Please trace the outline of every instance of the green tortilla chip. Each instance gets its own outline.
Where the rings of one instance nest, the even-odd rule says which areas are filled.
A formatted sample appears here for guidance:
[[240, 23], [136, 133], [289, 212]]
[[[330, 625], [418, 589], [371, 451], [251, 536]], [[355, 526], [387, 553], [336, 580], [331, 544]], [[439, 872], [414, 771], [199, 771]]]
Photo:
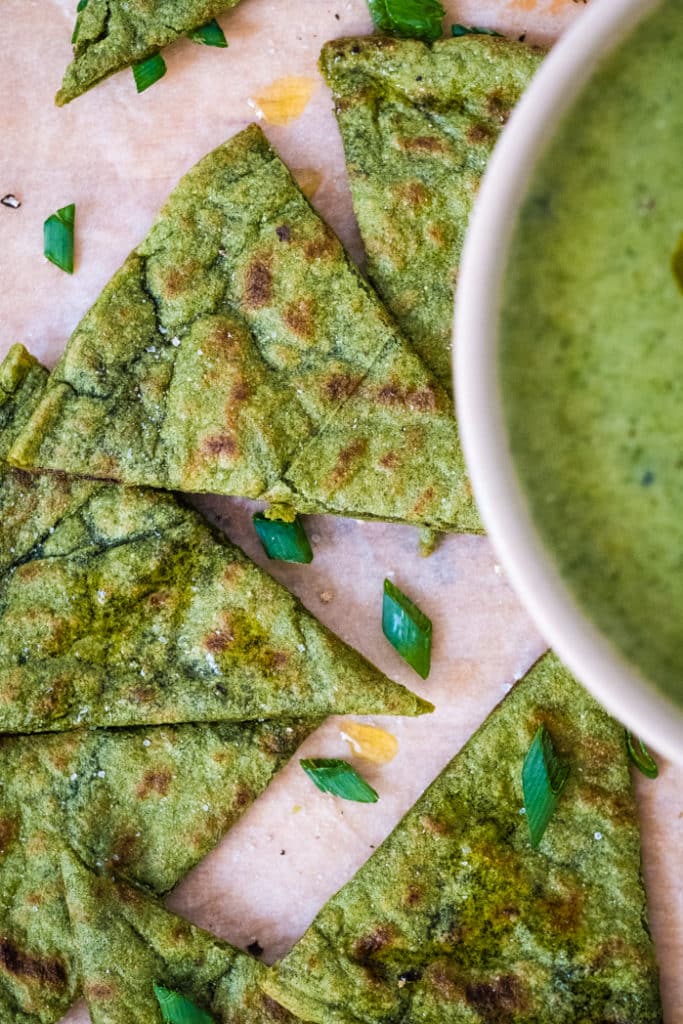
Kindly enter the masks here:
[[61, 88], [56, 97], [56, 103], [62, 106], [83, 93], [113, 73], [149, 57], [178, 38], [214, 19], [219, 14], [236, 5], [240, 0], [86, 0], [80, 2], [72, 40], [73, 58], [65, 73]]
[[[352, 880], [321, 911], [307, 932], [266, 981], [266, 991], [304, 1020], [328, 1024], [478, 1024], [625, 1024], [662, 1024], [656, 965], [647, 923], [646, 902], [641, 876], [639, 831], [623, 731], [549, 654], [512, 690]], [[559, 756], [569, 764], [570, 776], [538, 849], [532, 849], [523, 808], [522, 765], [539, 725], [547, 727]]]
[[253, 125], [203, 159], [177, 186], [147, 237], [125, 262], [75, 331], [33, 416], [12, 449], [9, 460], [18, 467], [51, 469], [162, 488], [255, 497], [302, 512], [329, 512], [410, 523], [442, 530], [481, 531], [464, 468], [449, 397], [400, 334], [372, 290], [350, 264], [338, 240], [314, 212], [259, 129]]
[[[200, 518], [199, 514], [168, 495], [154, 491], [67, 480], [51, 474], [25, 474], [0, 463], [0, 723], [0, 732], [70, 729], [77, 725], [120, 726], [156, 723], [324, 717], [330, 714], [421, 714], [432, 706], [386, 677], [317, 622], [296, 599]], [[0, 418], [0, 446], [25, 418], [25, 405], [35, 403], [48, 375], [17, 345], [0, 368]]]
[[354, 207], [367, 254], [370, 278], [413, 346], [448, 391], [452, 390], [451, 349], [454, 290], [467, 223], [491, 151], [510, 112], [534, 74], [543, 56], [541, 52], [519, 43], [487, 35], [468, 35], [427, 44], [418, 41], [371, 37], [334, 40], [324, 46], [319, 65], [334, 95], [336, 115], [342, 135]]
[[266, 995], [259, 986], [266, 973], [264, 964], [166, 910], [160, 902], [121, 881], [95, 875], [68, 851], [62, 855], [62, 869], [76, 955], [92, 1024], [162, 1024], [163, 1018], [154, 992], [155, 985], [180, 995], [211, 1016], [215, 1024], [295, 1024], [295, 1018]]
[[65, 844], [94, 869], [113, 871], [161, 896], [168, 891], [211, 849], [264, 788], [318, 722], [285, 721], [239, 724], [161, 726], [126, 730], [81, 730], [41, 736], [0, 736], [0, 1020], [17, 1024], [51, 1024], [62, 1016], [79, 993], [79, 983], [61, 877], [60, 858]]

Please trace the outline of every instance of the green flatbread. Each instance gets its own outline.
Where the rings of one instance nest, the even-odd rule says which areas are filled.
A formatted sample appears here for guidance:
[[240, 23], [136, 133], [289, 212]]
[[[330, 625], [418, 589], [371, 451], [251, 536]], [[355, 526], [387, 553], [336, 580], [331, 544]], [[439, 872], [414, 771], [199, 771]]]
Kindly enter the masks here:
[[322, 50], [320, 68], [333, 93], [336, 115], [342, 136], [354, 206], [367, 256], [368, 271], [372, 282], [421, 357], [448, 391], [452, 390], [451, 345], [454, 291], [468, 218], [491, 151], [508, 116], [536, 70], [544, 54], [521, 43], [487, 35], [468, 35], [427, 44], [414, 40], [367, 37], [329, 41]]
[[87, 0], [77, 15], [72, 42], [74, 58], [66, 70], [62, 84], [55, 101], [59, 107], [69, 102], [112, 74], [149, 57], [178, 38], [207, 23], [223, 12], [236, 5], [240, 0]]
[[238, 724], [160, 726], [125, 730], [81, 730], [41, 736], [0, 736], [0, 1020], [20, 1024], [51, 1024], [63, 1015], [79, 993], [79, 983], [61, 877], [60, 858], [65, 845], [97, 870], [113, 871], [161, 896], [170, 889], [210, 850], [265, 787], [317, 722], [286, 721]]
[[[662, 1024], [656, 965], [647, 923], [646, 902], [641, 876], [639, 831], [623, 731], [549, 654], [513, 689], [352, 880], [323, 908], [309, 929], [266, 982], [266, 991], [303, 1019], [328, 1024], [477, 1024]], [[538, 849], [532, 850], [522, 806], [521, 770], [527, 750], [540, 724], [546, 725], [559, 755], [570, 764], [570, 776]]]
[[326, 512], [410, 523], [438, 530], [481, 531], [465, 471], [449, 397], [399, 332], [371, 289], [350, 264], [338, 240], [314, 212], [259, 129], [253, 125], [205, 157], [177, 186], [146, 239], [128, 258], [74, 332], [35, 413], [11, 450], [10, 461], [18, 467], [48, 469], [170, 489], [228, 494], [261, 499], [302, 512]]
[[[26, 475], [3, 464], [0, 452], [0, 732], [68, 729], [78, 725], [119, 726], [172, 722], [325, 717], [330, 714], [419, 714], [433, 707], [386, 677], [317, 622], [296, 599], [175, 497], [154, 491], [67, 480], [51, 474]], [[18, 429], [47, 382], [47, 374], [21, 347], [16, 345], [0, 368], [0, 447]]]
[[154, 984], [183, 996], [212, 1017], [216, 1024], [296, 1024], [296, 1019], [262, 992], [260, 984], [266, 973], [264, 964], [166, 910], [159, 901], [120, 881], [95, 875], [68, 851], [62, 855], [62, 869], [76, 954], [92, 1024], [161, 1024], [164, 1020], [154, 993]]

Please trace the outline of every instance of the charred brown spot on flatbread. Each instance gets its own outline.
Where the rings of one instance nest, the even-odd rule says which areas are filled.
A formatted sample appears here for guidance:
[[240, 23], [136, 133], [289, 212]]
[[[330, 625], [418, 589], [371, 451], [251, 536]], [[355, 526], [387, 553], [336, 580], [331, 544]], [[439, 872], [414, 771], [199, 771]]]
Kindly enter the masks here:
[[379, 464], [385, 469], [390, 470], [396, 469], [400, 465], [401, 461], [399, 454], [395, 450], [391, 450], [382, 455], [379, 460]]
[[3, 936], [0, 940], [0, 968], [16, 978], [23, 980], [36, 981], [43, 985], [54, 988], [61, 988], [65, 986], [67, 979], [66, 969], [62, 961], [56, 957], [43, 957], [20, 950], [13, 941]]
[[340, 373], [334, 373], [325, 383], [325, 391], [328, 398], [333, 402], [341, 401], [347, 398], [352, 394], [356, 387], [358, 382], [356, 378], [348, 374]]
[[426, 204], [429, 198], [429, 193], [424, 184], [418, 181], [410, 181], [396, 186], [395, 191], [400, 200], [411, 208], [418, 208]]
[[437, 395], [434, 387], [430, 385], [418, 388], [407, 388], [398, 383], [390, 383], [379, 389], [376, 394], [377, 401], [381, 404], [390, 407], [398, 407], [402, 406], [416, 411], [432, 412], [437, 409]]
[[289, 242], [291, 239], [291, 230], [289, 226], [285, 224], [277, 226], [275, 230], [278, 239], [282, 242]]
[[314, 334], [315, 323], [314, 314], [314, 305], [311, 297], [304, 297], [288, 305], [283, 312], [283, 323], [295, 334], [305, 340], [311, 340]]
[[103, 1002], [114, 998], [118, 995], [116, 989], [112, 984], [101, 981], [85, 981], [83, 987], [83, 992], [85, 997], [88, 1001], [99, 1002]]
[[448, 824], [442, 820], [430, 815], [423, 815], [420, 819], [420, 823], [425, 831], [437, 836], [448, 836], [451, 830]]
[[467, 132], [467, 140], [472, 143], [489, 143], [495, 140], [496, 134], [492, 126], [484, 121], [474, 123], [470, 126]]
[[415, 136], [413, 137], [402, 137], [397, 140], [399, 149], [407, 153], [428, 155], [443, 154], [446, 150], [446, 146], [442, 140], [433, 136]]
[[238, 447], [234, 438], [228, 434], [220, 434], [207, 437], [201, 442], [201, 451], [205, 454], [211, 456], [224, 456], [231, 457], [235, 455]]
[[412, 512], [414, 515], [419, 516], [423, 515], [428, 508], [433, 504], [435, 496], [435, 491], [432, 486], [428, 486], [419, 496], [413, 507]]
[[433, 990], [438, 998], [445, 1002], [455, 1002], [458, 998], [460, 994], [460, 989], [450, 974], [446, 965], [442, 962], [436, 962], [429, 967], [427, 973], [427, 980], [429, 985]]
[[290, 655], [288, 652], [280, 650], [271, 650], [265, 652], [264, 659], [269, 669], [275, 671], [283, 669], [290, 662]]
[[272, 299], [273, 282], [271, 270], [266, 262], [261, 257], [252, 261], [247, 268], [244, 295], [244, 305], [251, 310], [256, 310], [268, 304]]
[[304, 254], [307, 260], [312, 261], [319, 258], [335, 256], [336, 255], [339, 244], [332, 230], [326, 225], [322, 225], [321, 234], [305, 243], [304, 248]]
[[265, 1013], [268, 1019], [285, 1024], [294, 1020], [288, 1011], [273, 999], [264, 994], [261, 997], [261, 1002]]
[[465, 986], [465, 995], [468, 1002], [477, 1012], [483, 1015], [499, 1014], [501, 1012], [509, 1013], [526, 1010], [527, 1003], [518, 978], [513, 975], [502, 975], [492, 980], [471, 983]]
[[374, 931], [356, 940], [353, 947], [353, 953], [356, 959], [362, 962], [369, 960], [376, 954], [390, 945], [394, 937], [392, 928], [385, 924], [381, 924], [376, 927]]
[[18, 822], [14, 819], [4, 816], [0, 818], [0, 856], [4, 856], [8, 852], [18, 836]]
[[489, 94], [486, 100], [486, 107], [488, 112], [492, 118], [503, 125], [509, 118], [513, 105], [507, 97], [502, 93], [496, 90]]
[[328, 484], [332, 486], [338, 486], [344, 480], [351, 470], [354, 463], [364, 455], [367, 448], [367, 441], [361, 438], [357, 438], [351, 442], [340, 451], [333, 469], [329, 476]]
[[415, 884], [411, 884], [407, 890], [404, 899], [404, 903], [409, 907], [415, 907], [419, 905], [422, 900], [424, 893], [422, 888]]
[[191, 287], [199, 269], [197, 262], [191, 262], [180, 266], [173, 266], [164, 276], [162, 282], [162, 291], [165, 297], [171, 299], [175, 298]]
[[147, 601], [152, 608], [157, 609], [165, 607], [168, 603], [171, 596], [170, 592], [166, 590], [161, 591], [156, 591], [148, 596]]
[[144, 774], [141, 781], [136, 788], [136, 795], [138, 799], [145, 799], [154, 793], [161, 796], [167, 795], [172, 779], [172, 773], [166, 769], [149, 769]]

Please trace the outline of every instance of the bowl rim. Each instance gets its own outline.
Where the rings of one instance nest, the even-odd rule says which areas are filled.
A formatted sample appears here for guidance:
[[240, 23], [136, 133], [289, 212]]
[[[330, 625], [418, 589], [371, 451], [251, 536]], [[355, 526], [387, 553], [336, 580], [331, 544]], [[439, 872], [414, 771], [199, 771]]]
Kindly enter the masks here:
[[546, 57], [503, 132], [487, 168], [466, 235], [457, 288], [454, 335], [457, 339], [454, 369], [456, 400], [463, 450], [482, 518], [509, 580], [540, 631], [566, 664], [604, 706], [662, 755], [683, 764], [683, 710], [652, 685], [599, 631], [565, 585], [533, 522], [507, 444], [498, 371], [498, 310], [509, 248], [517, 213], [537, 162], [558, 123], [583, 88], [600, 61], [665, 0], [603, 0], [583, 13]]

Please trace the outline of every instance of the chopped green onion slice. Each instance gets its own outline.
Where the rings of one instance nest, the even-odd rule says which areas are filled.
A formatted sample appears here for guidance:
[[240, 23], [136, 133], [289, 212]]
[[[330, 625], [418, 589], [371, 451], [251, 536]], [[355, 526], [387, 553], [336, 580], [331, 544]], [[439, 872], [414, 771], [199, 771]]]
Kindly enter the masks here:
[[132, 65], [137, 92], [141, 93], [153, 85], [164, 76], [167, 70], [166, 63], [161, 55], [157, 53], [146, 59]]
[[423, 678], [427, 678], [430, 669], [432, 638], [432, 622], [418, 607], [389, 580], [385, 578], [384, 587], [382, 618], [382, 628], [385, 636], [398, 652], [418, 673]]
[[452, 36], [457, 37], [468, 35], [479, 34], [501, 37], [501, 33], [489, 28], [473, 26], [467, 26], [456, 23], [451, 28]]
[[569, 775], [569, 766], [557, 757], [550, 735], [543, 724], [537, 731], [525, 758], [522, 770], [522, 779], [527, 823], [529, 828], [532, 847], [537, 848], [557, 805], [558, 799]]
[[80, 20], [78, 16], [85, 8], [87, 6], [88, 0], [78, 0], [77, 9], [77, 16], [71, 40], [72, 45], [76, 43], [78, 37], [80, 25]]
[[682, 234], [672, 258], [672, 270], [677, 283], [682, 292], [683, 290], [683, 236]]
[[154, 983], [153, 987], [164, 1021], [168, 1024], [216, 1024], [215, 1019], [186, 998], [176, 992], [167, 989]]
[[439, 0], [368, 0], [368, 6], [375, 27], [381, 31], [401, 37], [421, 39], [427, 41], [434, 41], [442, 35], [441, 22], [446, 13]]
[[209, 46], [225, 48], [229, 45], [222, 29], [217, 21], [215, 19], [202, 26], [194, 29], [188, 32], [188, 37], [194, 42]]
[[257, 533], [267, 555], [270, 559], [299, 563], [310, 563], [313, 559], [313, 553], [302, 522], [297, 517], [291, 523], [278, 519], [269, 519], [262, 513], [256, 513], [253, 517], [253, 522]]
[[348, 800], [363, 803], [374, 803], [378, 801], [379, 797], [377, 793], [358, 773], [346, 760], [317, 758], [315, 759], [302, 759], [300, 763], [303, 770], [309, 776], [320, 791]]
[[626, 740], [628, 752], [631, 759], [641, 772], [648, 777], [653, 779], [657, 777], [659, 773], [658, 767], [655, 761], [641, 740], [628, 730], [626, 730]]
[[68, 273], [73, 273], [74, 259], [74, 237], [75, 203], [60, 209], [45, 220], [44, 225], [44, 254], [48, 260]]

